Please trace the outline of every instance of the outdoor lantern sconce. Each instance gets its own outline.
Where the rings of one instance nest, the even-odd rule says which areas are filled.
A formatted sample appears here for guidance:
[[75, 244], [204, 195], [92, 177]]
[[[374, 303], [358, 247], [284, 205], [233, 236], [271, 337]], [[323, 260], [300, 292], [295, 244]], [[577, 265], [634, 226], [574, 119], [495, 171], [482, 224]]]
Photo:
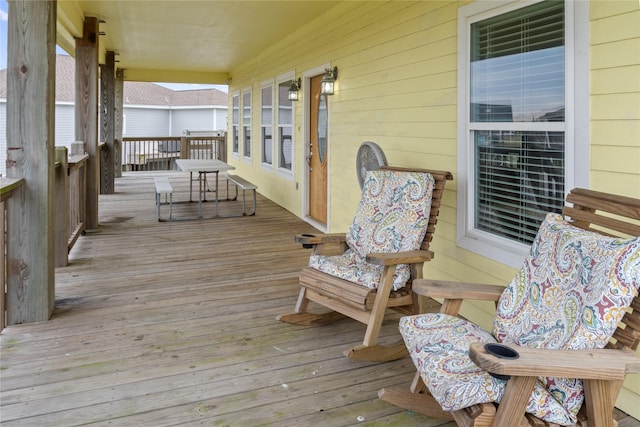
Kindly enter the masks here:
[[334, 95], [334, 83], [337, 78], [338, 74], [338, 69], [336, 65], [333, 69], [329, 68], [325, 69], [325, 74], [321, 82], [321, 93], [324, 95]]
[[295, 78], [291, 80], [291, 84], [288, 90], [288, 100], [295, 101], [299, 100], [299, 92], [301, 85], [301, 80], [299, 77], [296, 82]]

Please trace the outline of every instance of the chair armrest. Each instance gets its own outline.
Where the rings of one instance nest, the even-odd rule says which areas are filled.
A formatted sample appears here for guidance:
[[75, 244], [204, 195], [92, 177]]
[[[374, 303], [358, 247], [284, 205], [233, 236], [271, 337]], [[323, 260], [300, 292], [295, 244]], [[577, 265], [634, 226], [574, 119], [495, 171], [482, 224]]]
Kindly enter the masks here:
[[432, 251], [422, 250], [415, 250], [417, 251], [412, 251], [393, 253], [375, 253], [367, 254], [366, 258], [367, 262], [378, 265], [386, 266], [390, 265], [423, 263], [431, 260], [434, 255]]
[[510, 345], [506, 346], [516, 350], [519, 356], [515, 359], [507, 359], [501, 358], [487, 352], [485, 348], [485, 343], [472, 343], [469, 350], [469, 356], [476, 365], [489, 372], [501, 375], [522, 376], [542, 376], [602, 380], [624, 380], [626, 373], [640, 373], [640, 356], [630, 351], [618, 349], [568, 350], [559, 350], [539, 349]]
[[346, 233], [334, 233], [332, 234], [299, 234], [295, 236], [295, 242], [301, 244], [306, 248], [311, 248], [316, 245], [326, 243], [334, 243], [338, 244], [346, 242]]
[[467, 283], [421, 279], [415, 279], [412, 288], [415, 293], [422, 296], [434, 298], [457, 299], [470, 299], [492, 301], [498, 301], [504, 289], [504, 286], [472, 283]]

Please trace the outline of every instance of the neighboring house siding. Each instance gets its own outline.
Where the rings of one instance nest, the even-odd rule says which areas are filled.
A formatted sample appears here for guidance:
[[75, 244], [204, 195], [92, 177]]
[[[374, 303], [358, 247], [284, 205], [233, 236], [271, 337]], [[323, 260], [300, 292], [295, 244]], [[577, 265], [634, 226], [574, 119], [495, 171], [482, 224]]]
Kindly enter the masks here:
[[55, 145], [60, 146], [71, 147], [71, 143], [75, 141], [75, 109], [73, 104], [57, 104], [55, 112], [56, 116], [55, 119], [56, 123], [55, 130]]
[[175, 108], [171, 110], [173, 127], [171, 131], [171, 136], [180, 136], [184, 135], [186, 131], [210, 131], [214, 130], [213, 125], [213, 110], [209, 107], [207, 108]]
[[217, 107], [214, 111], [214, 117], [213, 130], [227, 131], [227, 107], [226, 105], [223, 107]]
[[125, 123], [123, 131], [123, 137], [152, 137], [171, 136], [171, 131], [170, 127], [171, 123], [170, 110], [166, 109], [135, 108], [130, 106], [124, 108]]
[[[437, 256], [425, 266], [425, 276], [436, 279], [476, 281], [506, 285], [516, 272], [513, 268], [457, 246], [456, 221], [458, 179], [461, 174], [457, 169], [457, 42], [458, 8], [472, 2], [342, 2], [313, 22], [231, 71], [234, 80], [228, 92], [233, 93], [251, 87], [253, 94], [252, 134], [259, 135], [259, 98], [260, 82], [294, 71], [296, 77], [303, 77], [303, 95], [295, 109], [295, 172], [292, 180], [260, 167], [260, 157], [255, 155], [250, 163], [229, 156], [229, 161], [243, 177], [260, 184], [261, 193], [297, 215], [303, 216], [307, 130], [305, 126], [306, 80], [310, 71], [328, 65], [339, 67], [336, 94], [329, 98], [329, 232], [344, 232], [350, 225], [360, 197], [355, 168], [356, 153], [362, 141], [373, 140], [382, 147], [390, 164], [450, 170], [456, 179], [447, 185], [432, 246]], [[635, 53], [640, 51], [640, 4], [636, 1], [614, 1], [590, 1], [589, 56], [590, 69], [589, 120], [589, 184], [591, 188], [640, 198], [640, 57]], [[640, 420], [640, 377], [631, 375], [626, 382], [617, 405]], [[487, 327], [490, 323], [492, 304], [474, 305], [464, 304], [463, 314]], [[254, 138], [251, 152], [260, 153], [259, 138]]]
[[[75, 120], [75, 111], [73, 105], [58, 103], [55, 109], [55, 145], [70, 148], [71, 143], [75, 141], [75, 130], [74, 126]], [[6, 100], [2, 99], [0, 102], [0, 174], [6, 177], [7, 144], [6, 133]]]

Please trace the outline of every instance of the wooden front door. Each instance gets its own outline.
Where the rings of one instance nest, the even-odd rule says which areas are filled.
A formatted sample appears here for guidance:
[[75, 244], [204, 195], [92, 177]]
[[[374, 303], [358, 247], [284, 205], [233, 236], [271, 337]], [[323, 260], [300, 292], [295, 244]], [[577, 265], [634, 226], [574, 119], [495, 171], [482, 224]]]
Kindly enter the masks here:
[[310, 79], [310, 134], [308, 139], [309, 145], [307, 152], [307, 160], [309, 181], [308, 196], [309, 216], [313, 219], [323, 224], [327, 224], [327, 204], [328, 142], [328, 101], [327, 96], [320, 93], [321, 82], [323, 75], [319, 75]]

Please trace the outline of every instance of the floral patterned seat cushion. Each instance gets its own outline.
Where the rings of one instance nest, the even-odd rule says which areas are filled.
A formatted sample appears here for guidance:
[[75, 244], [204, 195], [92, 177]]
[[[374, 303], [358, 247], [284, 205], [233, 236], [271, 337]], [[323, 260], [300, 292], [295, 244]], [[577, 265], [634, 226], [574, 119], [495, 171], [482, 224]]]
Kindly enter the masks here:
[[[428, 173], [382, 170], [368, 172], [364, 183], [361, 201], [352, 224], [347, 234], [347, 244], [349, 248], [344, 254], [336, 256], [315, 255], [310, 257], [309, 266], [332, 275], [373, 289], [377, 288], [382, 276], [383, 268], [366, 262], [366, 255], [370, 253], [394, 253], [419, 249], [427, 229], [431, 206], [431, 197], [434, 185], [434, 178]], [[394, 276], [394, 289], [402, 288], [410, 277], [410, 267], [406, 265], [399, 265]]]
[[[445, 410], [457, 410], [475, 404], [501, 400], [507, 382], [494, 378], [475, 366], [468, 356], [468, 345], [473, 342], [503, 342], [538, 348], [561, 349], [587, 349], [604, 347], [640, 286], [640, 238], [628, 239], [615, 239], [579, 229], [563, 221], [560, 215], [548, 214], [521, 269], [504, 291], [499, 302], [492, 335], [467, 321], [442, 314], [430, 314], [401, 318], [400, 329], [412, 358], [432, 394]], [[582, 381], [574, 379], [540, 377], [528, 404], [527, 411], [547, 421], [569, 426], [576, 422], [576, 415], [583, 401]]]

